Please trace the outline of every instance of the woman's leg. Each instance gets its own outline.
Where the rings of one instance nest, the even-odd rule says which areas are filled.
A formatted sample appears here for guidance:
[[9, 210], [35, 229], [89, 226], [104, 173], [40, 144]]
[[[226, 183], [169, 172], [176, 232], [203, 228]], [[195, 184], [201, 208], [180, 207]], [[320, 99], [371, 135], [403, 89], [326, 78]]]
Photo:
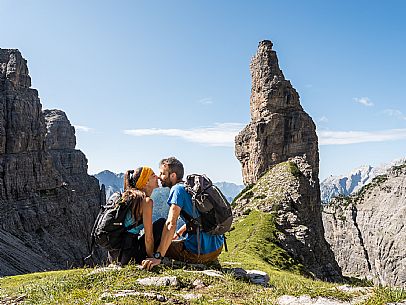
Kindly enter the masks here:
[[[124, 245], [119, 257], [121, 265], [126, 265], [130, 260], [134, 260], [137, 263], [141, 263], [147, 256], [145, 244], [145, 235], [143, 235], [138, 239], [138, 235], [127, 233], [124, 241]], [[162, 231], [166, 221], [164, 218], [160, 218], [153, 223], [154, 248], [155, 251], [159, 245], [162, 235]]]
[[122, 266], [128, 264], [131, 259], [135, 259], [136, 260], [138, 253], [143, 250], [141, 249], [140, 248], [140, 240], [138, 240], [139, 235], [135, 235], [130, 233], [127, 233], [125, 237], [123, 247], [121, 251], [120, 250], [119, 260]]
[[[153, 223], [153, 227], [154, 247], [154, 251], [157, 249], [160, 243], [162, 234], [163, 228], [165, 224], [166, 220], [165, 218], [160, 218]], [[145, 244], [145, 235], [141, 235], [143, 236], [138, 240], [139, 246], [139, 252], [135, 254], [134, 258], [137, 263], [139, 263], [147, 257], [146, 249]]]
[[153, 225], [154, 246], [154, 251], [157, 249], [160, 243], [162, 235], [162, 233], [166, 220], [165, 218], [160, 218], [154, 222]]

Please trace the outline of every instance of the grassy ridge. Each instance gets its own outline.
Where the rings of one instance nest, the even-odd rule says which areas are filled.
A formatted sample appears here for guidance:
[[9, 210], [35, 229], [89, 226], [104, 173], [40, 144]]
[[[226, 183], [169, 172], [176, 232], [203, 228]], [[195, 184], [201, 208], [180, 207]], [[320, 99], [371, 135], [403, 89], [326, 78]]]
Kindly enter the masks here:
[[[274, 304], [277, 298], [284, 294], [296, 295], [307, 294], [314, 296], [330, 296], [344, 300], [349, 299], [349, 295], [335, 289], [334, 285], [308, 279], [300, 275], [302, 266], [296, 264], [283, 250], [273, 243], [276, 232], [274, 228], [272, 215], [254, 211], [244, 219], [236, 224], [234, 230], [230, 233], [228, 238], [229, 252], [223, 252], [220, 259], [224, 268], [231, 262], [238, 263], [239, 268], [265, 270], [270, 276], [270, 287], [266, 288], [239, 280], [227, 274], [222, 278], [212, 278], [198, 273], [188, 272], [182, 269], [174, 270], [161, 266], [152, 272], [139, 270], [136, 266], [130, 265], [120, 270], [91, 274], [94, 269], [83, 269], [38, 273], [9, 277], [0, 279], [0, 300], [8, 296], [18, 297], [25, 294], [26, 304], [103, 304], [112, 300], [116, 304], [162, 304], [158, 301], [134, 296], [116, 299], [101, 300], [100, 296], [105, 292], [115, 292], [119, 290], [133, 289], [140, 291], [159, 293], [182, 304], [185, 300], [179, 295], [190, 293], [198, 293], [204, 295], [198, 300], [186, 301], [191, 304], [230, 304], [238, 302], [238, 304]], [[176, 287], [167, 287], [153, 288], [142, 286], [135, 281], [139, 278], [157, 276], [176, 276], [180, 284]], [[197, 278], [201, 279], [207, 287], [201, 290], [194, 290], [193, 283]], [[282, 270], [287, 268], [290, 272]]]
[[[287, 294], [297, 296], [306, 294], [315, 297], [319, 296], [330, 297], [342, 300], [349, 300], [353, 295], [338, 290], [334, 284], [312, 280], [301, 275], [302, 267], [293, 260], [274, 242], [277, 232], [274, 225], [273, 215], [253, 210], [249, 215], [235, 224], [234, 228], [228, 235], [229, 252], [223, 252], [219, 260], [224, 268], [231, 264], [235, 267], [242, 267], [246, 269], [257, 269], [267, 272], [270, 277], [270, 286], [266, 288], [236, 279], [228, 274], [221, 278], [215, 278], [181, 269], [173, 270], [164, 266], [160, 266], [151, 272], [140, 270], [134, 265], [129, 265], [122, 269], [92, 274], [93, 268], [38, 273], [0, 278], [0, 305], [6, 297], [17, 298], [23, 296], [24, 304], [105, 304], [111, 302], [115, 304], [163, 304], [157, 300], [139, 296], [131, 296], [116, 298], [109, 297], [101, 299], [102, 293], [131, 289], [140, 292], [158, 293], [165, 296], [168, 300], [166, 304], [274, 304], [279, 296]], [[376, 287], [368, 300], [362, 304], [367, 305], [378, 305], [393, 301], [398, 301], [406, 298], [405, 291], [380, 287]], [[146, 287], [137, 283], [137, 279], [152, 276], [176, 276], [179, 283], [177, 287]], [[201, 298], [194, 300], [186, 300], [181, 296], [189, 293], [201, 294]], [[198, 290], [194, 288], [193, 283], [196, 279], [200, 279], [206, 287]]]
[[[100, 299], [105, 292], [114, 293], [121, 290], [135, 290], [139, 292], [159, 293], [167, 298], [166, 304], [275, 304], [278, 297], [284, 295], [302, 295], [330, 297], [341, 300], [350, 300], [354, 295], [340, 291], [335, 284], [313, 280], [306, 276], [304, 267], [296, 261], [284, 250], [279, 246], [277, 237], [278, 231], [275, 225], [275, 212], [266, 213], [255, 210], [254, 206], [270, 198], [262, 195], [270, 189], [275, 196], [271, 198], [277, 207], [280, 191], [271, 178], [266, 185], [253, 185], [241, 192], [240, 197], [253, 197], [253, 206], [248, 207], [244, 216], [235, 223], [233, 229], [227, 235], [228, 252], [223, 251], [219, 259], [222, 267], [240, 267], [268, 272], [270, 279], [268, 288], [239, 280], [227, 273], [222, 277], [213, 277], [181, 269], [174, 270], [164, 266], [155, 267], [152, 272], [142, 270], [131, 264], [122, 269], [105, 272], [93, 273], [94, 269], [90, 268], [29, 274], [24, 275], [0, 278], [0, 304], [8, 304], [20, 298], [25, 304], [105, 304], [111, 302], [115, 304], [162, 304], [162, 302], [143, 296], [129, 296], [117, 298], [109, 297]], [[381, 287], [374, 287], [370, 297], [361, 304], [366, 305], [379, 305], [406, 299], [406, 291]], [[151, 287], [139, 285], [137, 279], [153, 276], [176, 276], [179, 284], [174, 287]], [[289, 182], [298, 173], [297, 166], [287, 163], [281, 165], [287, 168], [282, 178]], [[187, 300], [182, 296], [190, 293], [202, 295], [199, 299]], [[205, 288], [195, 289], [193, 283], [197, 278], [204, 283]], [[271, 171], [266, 174], [273, 176]], [[6, 298], [12, 301], [6, 303]]]

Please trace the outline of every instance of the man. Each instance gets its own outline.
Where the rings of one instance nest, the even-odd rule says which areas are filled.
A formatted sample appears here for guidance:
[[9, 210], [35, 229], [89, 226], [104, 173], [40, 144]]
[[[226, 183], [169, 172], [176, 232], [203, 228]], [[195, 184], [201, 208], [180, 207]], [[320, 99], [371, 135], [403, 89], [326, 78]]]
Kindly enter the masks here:
[[223, 235], [211, 235], [205, 232], [201, 232], [198, 234], [187, 234], [186, 238], [182, 240], [177, 240], [186, 230], [186, 224], [176, 232], [176, 224], [180, 215], [185, 222], [187, 221], [181, 213], [183, 211], [194, 218], [199, 216], [197, 210], [193, 208], [191, 197], [186, 191], [182, 181], [184, 173], [183, 164], [173, 156], [160, 161], [160, 173], [159, 177], [162, 183], [162, 186], [171, 188], [168, 200], [169, 210], [167, 219], [163, 230], [160, 244], [157, 249], [152, 258], [145, 259], [142, 263], [142, 267], [149, 270], [154, 266], [159, 265], [163, 257], [166, 257], [181, 261], [192, 263], [207, 263], [215, 261], [221, 252], [224, 241]]

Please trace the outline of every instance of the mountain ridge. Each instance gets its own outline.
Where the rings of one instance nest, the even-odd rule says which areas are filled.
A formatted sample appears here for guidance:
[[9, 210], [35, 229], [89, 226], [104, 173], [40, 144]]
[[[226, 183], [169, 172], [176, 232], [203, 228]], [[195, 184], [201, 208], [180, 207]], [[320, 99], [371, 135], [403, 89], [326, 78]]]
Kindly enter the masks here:
[[349, 171], [349, 173], [344, 175], [332, 175], [326, 178], [320, 183], [321, 195], [321, 199], [323, 203], [329, 203], [333, 198], [341, 195], [346, 196], [356, 193], [358, 191], [364, 186], [372, 182], [375, 177], [387, 173], [390, 168], [404, 163], [406, 161], [406, 157], [401, 157], [388, 162], [383, 163], [377, 166], [366, 165], [362, 165]]
[[[99, 181], [100, 187], [103, 183], [105, 185], [106, 193], [106, 199], [113, 193], [118, 191], [121, 192], [123, 191], [123, 183], [124, 173], [115, 173], [109, 170], [104, 170], [94, 175]], [[213, 184], [217, 186], [226, 197], [229, 202], [232, 202], [235, 197], [239, 194], [244, 187], [243, 185], [239, 185], [231, 182], [221, 181], [223, 182], [214, 182]], [[158, 189], [153, 193], [160, 193], [165, 192]]]

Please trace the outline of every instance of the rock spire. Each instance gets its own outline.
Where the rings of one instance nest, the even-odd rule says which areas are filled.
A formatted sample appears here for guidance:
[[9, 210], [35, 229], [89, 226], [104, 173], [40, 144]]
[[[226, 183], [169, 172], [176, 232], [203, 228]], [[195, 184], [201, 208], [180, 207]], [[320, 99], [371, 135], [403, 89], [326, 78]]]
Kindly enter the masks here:
[[256, 55], [252, 59], [250, 67], [252, 79], [252, 85], [250, 103], [251, 121], [239, 134], [235, 140], [235, 153], [242, 166], [243, 181], [247, 185], [253, 183], [274, 164], [287, 160], [291, 157], [306, 155], [306, 160], [312, 167], [314, 177], [318, 175], [319, 167], [318, 142], [315, 125], [310, 117], [301, 107], [298, 93], [292, 86], [290, 81], [286, 80], [279, 66], [276, 53], [272, 48], [273, 44], [270, 40], [260, 41]]

